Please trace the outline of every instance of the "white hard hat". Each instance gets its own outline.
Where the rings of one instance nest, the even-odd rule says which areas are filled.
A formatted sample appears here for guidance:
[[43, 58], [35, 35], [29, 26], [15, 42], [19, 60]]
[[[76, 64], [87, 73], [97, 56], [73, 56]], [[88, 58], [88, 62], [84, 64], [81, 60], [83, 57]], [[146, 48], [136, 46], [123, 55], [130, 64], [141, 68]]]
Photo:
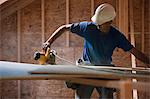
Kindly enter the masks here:
[[96, 10], [94, 15], [91, 19], [92, 21], [99, 25], [103, 24], [104, 23], [108, 22], [112, 20], [116, 17], [116, 13], [114, 7], [112, 5], [105, 3], [103, 4], [101, 4]]

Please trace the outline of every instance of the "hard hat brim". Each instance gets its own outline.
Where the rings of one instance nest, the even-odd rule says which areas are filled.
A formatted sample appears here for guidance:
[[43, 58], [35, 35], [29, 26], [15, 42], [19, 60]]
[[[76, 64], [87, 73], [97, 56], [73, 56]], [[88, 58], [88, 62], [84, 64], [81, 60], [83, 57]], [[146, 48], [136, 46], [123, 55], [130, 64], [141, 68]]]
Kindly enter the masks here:
[[94, 17], [91, 18], [92, 21], [99, 25], [103, 24], [104, 22], [101, 21], [97, 19], [97, 15], [96, 14], [92, 16]]

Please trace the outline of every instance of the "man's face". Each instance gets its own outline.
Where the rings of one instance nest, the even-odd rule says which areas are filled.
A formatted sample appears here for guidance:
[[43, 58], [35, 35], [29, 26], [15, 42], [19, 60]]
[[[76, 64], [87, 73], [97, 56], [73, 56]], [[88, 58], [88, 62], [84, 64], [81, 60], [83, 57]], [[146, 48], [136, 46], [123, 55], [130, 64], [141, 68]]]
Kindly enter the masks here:
[[99, 28], [102, 33], [107, 34], [109, 32], [111, 24], [112, 24], [112, 21], [108, 21], [110, 22], [107, 22], [101, 25], [98, 25]]

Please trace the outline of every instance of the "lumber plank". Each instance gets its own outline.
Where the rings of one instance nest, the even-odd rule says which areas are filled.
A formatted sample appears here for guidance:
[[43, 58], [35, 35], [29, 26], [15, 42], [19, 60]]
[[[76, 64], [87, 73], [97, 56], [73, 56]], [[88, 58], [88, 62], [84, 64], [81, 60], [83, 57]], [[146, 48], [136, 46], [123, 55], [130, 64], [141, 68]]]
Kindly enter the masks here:
[[145, 40], [145, 33], [144, 29], [145, 31], [144, 26], [145, 28], [144, 23], [144, 4], [145, 0], [142, 0], [142, 33], [141, 31], [142, 42], [141, 47], [142, 45], [142, 52], [144, 52], [145, 42], [144, 44]]
[[42, 39], [42, 45], [45, 41], [45, 0], [41, 0], [41, 25]]
[[[129, 15], [130, 13], [130, 20], [129, 18], [130, 22], [130, 35], [131, 43], [134, 47], [135, 45], [135, 41], [134, 28], [134, 22], [133, 9], [133, 2], [134, 1], [130, 0], [129, 4], [130, 4], [129, 8], [130, 7]], [[132, 53], [131, 56], [131, 60], [132, 68], [136, 68], [136, 60], [134, 55]], [[133, 98], [136, 99], [137, 99], [138, 94], [137, 96], [137, 90], [135, 89], [133, 89]], [[132, 82], [137, 82], [137, 80], [136, 79], [132, 79]], [[136, 71], [131, 71], [134, 73], [136, 73]]]
[[118, 67], [104, 66], [86, 66], [80, 65], [80, 67], [88, 68], [93, 69], [106, 69], [119, 70], [130, 71], [134, 71], [132, 70], [136, 71], [140, 71], [143, 72], [141, 71], [146, 72], [150, 72], [150, 68], [146, 68], [140, 67], [132, 68], [126, 67], [128, 68], [124, 67]]
[[119, 2], [119, 30], [124, 33], [127, 38], [128, 38], [128, 0], [119, 0], [118, 4]]
[[7, 1], [9, 0], [0, 0], [0, 5]]
[[2, 71], [0, 71], [1, 78], [17, 78], [30, 78], [38, 76], [40, 76], [40, 75], [44, 77], [47, 75], [52, 75], [57, 74], [58, 77], [61, 77], [61, 75], [70, 75], [76, 77], [96, 78], [114, 79], [122, 79], [133, 78], [142, 79], [146, 78], [148, 79], [150, 78], [149, 75], [145, 74], [134, 74], [124, 71], [118, 72], [118, 70], [107, 70], [109, 69], [101, 70], [95, 70], [84, 68], [78, 67], [80, 66], [72, 65], [46, 65], [30, 64], [20, 63], [10, 62], [6, 62], [0, 61], [0, 67]]

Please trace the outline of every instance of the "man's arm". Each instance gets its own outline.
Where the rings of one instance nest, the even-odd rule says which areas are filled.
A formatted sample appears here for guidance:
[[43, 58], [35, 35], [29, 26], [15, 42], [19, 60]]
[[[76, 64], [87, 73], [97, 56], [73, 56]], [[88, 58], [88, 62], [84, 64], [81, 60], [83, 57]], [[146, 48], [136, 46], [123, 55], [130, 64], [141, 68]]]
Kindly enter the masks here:
[[144, 54], [140, 51], [138, 50], [134, 47], [128, 52], [130, 52], [138, 59], [146, 64], [150, 64], [150, 59]]
[[71, 25], [72, 24], [66, 24], [68, 25], [63, 25], [58, 28], [49, 38], [46, 42], [47, 42], [51, 45], [56, 39], [66, 31], [68, 31]]

